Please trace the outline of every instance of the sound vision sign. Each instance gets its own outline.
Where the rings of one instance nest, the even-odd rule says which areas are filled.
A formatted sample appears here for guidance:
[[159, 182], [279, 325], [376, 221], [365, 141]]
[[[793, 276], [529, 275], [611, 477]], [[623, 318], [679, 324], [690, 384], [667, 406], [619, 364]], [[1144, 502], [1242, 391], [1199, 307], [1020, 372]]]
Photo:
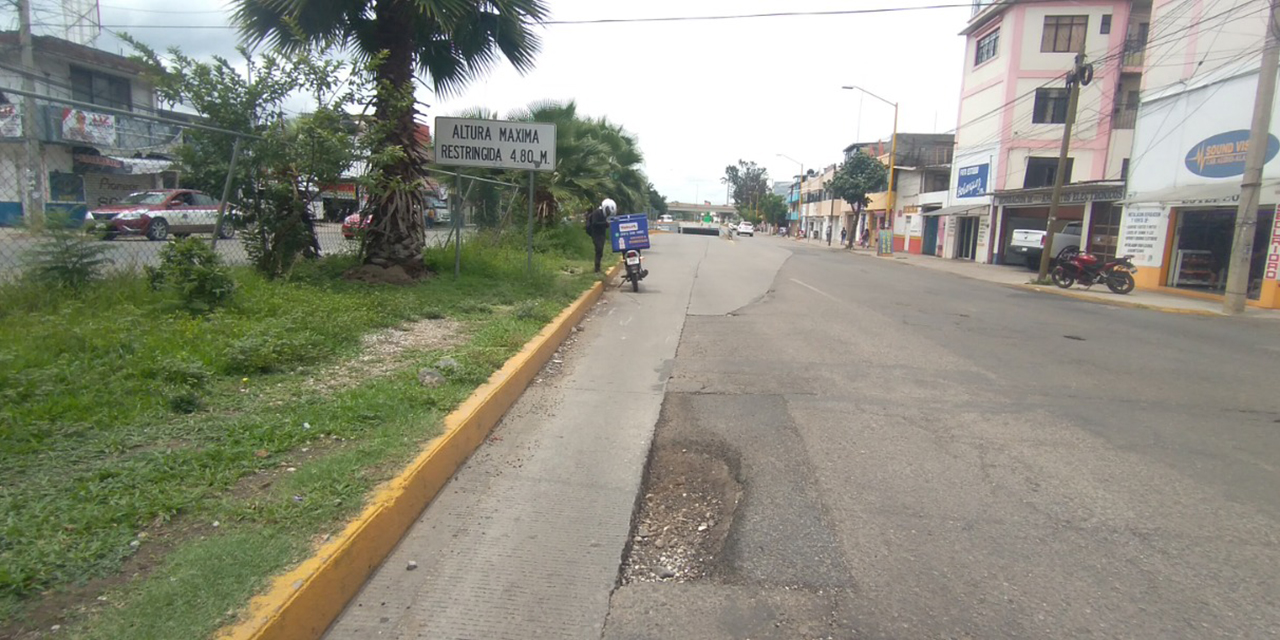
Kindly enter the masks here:
[[[1201, 141], [1188, 150], [1185, 159], [1185, 167], [1195, 175], [1211, 178], [1228, 178], [1244, 175], [1246, 155], [1248, 151], [1250, 132], [1246, 130], [1237, 130], [1217, 134]], [[1267, 134], [1267, 147], [1264, 154], [1264, 164], [1274, 158], [1280, 150], [1280, 140], [1273, 135]]]
[[556, 128], [555, 124], [439, 117], [435, 121], [435, 149], [436, 161], [439, 165], [541, 171], [554, 171], [556, 164]]

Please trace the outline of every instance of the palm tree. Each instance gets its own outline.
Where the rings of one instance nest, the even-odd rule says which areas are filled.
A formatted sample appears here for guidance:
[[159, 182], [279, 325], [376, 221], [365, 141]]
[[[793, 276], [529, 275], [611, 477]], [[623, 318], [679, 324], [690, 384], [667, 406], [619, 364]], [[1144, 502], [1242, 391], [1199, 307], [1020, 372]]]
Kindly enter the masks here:
[[377, 124], [372, 131], [375, 152], [370, 163], [376, 183], [368, 206], [373, 218], [366, 236], [365, 263], [383, 267], [400, 266], [413, 277], [426, 271], [423, 263], [426, 147], [416, 133], [414, 89], [417, 74], [426, 75], [437, 93], [453, 92], [488, 70], [500, 55], [522, 72], [531, 68], [540, 41], [530, 28], [548, 15], [543, 0], [239, 0], [234, 16], [246, 41], [253, 44], [265, 42], [288, 52], [315, 46], [336, 46], [352, 51], [367, 62], [375, 83], [374, 114]]
[[554, 172], [539, 174], [535, 184], [535, 201], [538, 217], [545, 222], [551, 222], [567, 207], [598, 204], [605, 196], [617, 201], [621, 213], [642, 212], [647, 204], [647, 180], [639, 166], [644, 162], [636, 139], [622, 128], [604, 118], [592, 119], [579, 116], [575, 102], [544, 101], [535, 103], [511, 116], [515, 120], [556, 123], [557, 129], [557, 166]]

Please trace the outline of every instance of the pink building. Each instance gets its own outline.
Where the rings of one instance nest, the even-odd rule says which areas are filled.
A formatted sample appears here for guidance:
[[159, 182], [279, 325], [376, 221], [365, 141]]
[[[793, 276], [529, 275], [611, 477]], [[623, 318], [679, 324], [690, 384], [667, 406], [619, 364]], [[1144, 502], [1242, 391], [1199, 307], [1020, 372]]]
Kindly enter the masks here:
[[968, 39], [951, 182], [950, 205], [933, 214], [946, 216], [943, 256], [1002, 263], [1014, 229], [1045, 228], [1068, 102], [1065, 78], [1080, 50], [1093, 68], [1092, 81], [1081, 89], [1077, 119], [1073, 133], [1060, 221], [1079, 221], [1087, 232], [1081, 234], [1080, 246], [1102, 254], [1115, 253], [1121, 208], [1115, 203], [1123, 198], [1142, 74], [1142, 58], [1149, 26], [1150, 0], [1076, 0], [997, 3], [975, 0], [973, 14], [962, 34]]

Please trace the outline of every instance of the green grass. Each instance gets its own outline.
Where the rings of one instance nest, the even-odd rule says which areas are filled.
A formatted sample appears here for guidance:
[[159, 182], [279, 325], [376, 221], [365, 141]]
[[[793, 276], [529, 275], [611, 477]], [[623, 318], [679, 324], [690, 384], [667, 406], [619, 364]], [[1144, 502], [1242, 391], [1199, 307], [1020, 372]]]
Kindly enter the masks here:
[[[535, 273], [527, 276], [518, 241], [485, 237], [464, 246], [462, 278], [453, 278], [451, 250], [433, 250], [427, 264], [447, 274], [410, 287], [374, 287], [346, 282], [337, 277], [351, 263], [340, 257], [305, 266], [286, 281], [266, 281], [243, 269], [235, 272], [239, 287], [233, 304], [203, 318], [175, 312], [136, 278], [118, 277], [77, 296], [58, 296], [25, 287], [0, 288], [0, 528], [0, 620], [19, 620], [31, 613], [46, 592], [55, 594], [94, 579], [116, 580], [70, 630], [73, 638], [197, 638], [219, 627], [267, 577], [305, 556], [314, 537], [333, 530], [359, 509], [369, 489], [393, 473], [440, 429], [441, 419], [592, 281], [580, 243], [565, 229], [540, 233]], [[452, 349], [412, 354], [400, 367], [377, 379], [347, 381], [328, 393], [301, 384], [310, 372], [356, 353], [363, 334], [410, 320], [441, 317], [462, 321], [468, 339]], [[118, 578], [132, 556], [152, 547], [168, 549], [156, 570], [136, 579]], [[415, 374], [445, 354], [460, 361], [443, 386], [425, 390]]]

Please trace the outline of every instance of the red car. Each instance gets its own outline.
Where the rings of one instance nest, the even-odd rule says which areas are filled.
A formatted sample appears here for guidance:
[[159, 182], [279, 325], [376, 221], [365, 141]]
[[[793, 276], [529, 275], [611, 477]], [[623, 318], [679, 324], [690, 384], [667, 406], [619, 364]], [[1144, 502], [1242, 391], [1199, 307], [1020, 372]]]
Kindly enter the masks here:
[[[193, 233], [210, 233], [214, 231], [220, 206], [218, 201], [199, 191], [182, 189], [144, 191], [132, 194], [111, 205], [95, 208], [88, 212], [86, 219], [106, 227], [104, 236], [106, 240], [125, 235], [141, 235], [151, 240], [165, 240], [171, 234], [177, 237], [184, 237]], [[221, 230], [221, 238], [231, 238], [234, 234], [234, 212], [229, 206]]]
[[368, 227], [371, 221], [371, 214], [366, 214], [362, 217], [359, 213], [348, 215], [343, 221], [341, 227], [341, 232], [344, 238], [349, 239], [354, 239], [365, 231]]

